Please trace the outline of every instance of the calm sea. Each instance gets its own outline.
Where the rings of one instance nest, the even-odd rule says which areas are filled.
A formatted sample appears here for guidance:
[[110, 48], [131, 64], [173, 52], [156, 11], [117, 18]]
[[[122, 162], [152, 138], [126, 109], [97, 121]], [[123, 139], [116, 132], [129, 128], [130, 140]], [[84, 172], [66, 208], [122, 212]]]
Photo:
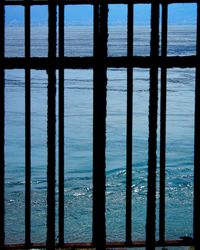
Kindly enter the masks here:
[[[93, 84], [93, 70], [73, 70], [67, 69], [65, 73], [65, 196], [65, 242], [84, 241], [91, 241], [92, 237], [92, 166]], [[184, 69], [175, 68], [167, 70], [167, 133], [166, 172], [166, 239], [176, 239], [182, 236], [192, 236], [193, 179], [194, 103], [195, 77], [195, 69]], [[24, 242], [25, 177], [25, 124], [25, 106], [25, 89], [24, 70], [6, 70], [5, 99], [5, 117], [6, 121], [5, 144], [6, 167], [5, 172], [6, 212], [5, 216], [6, 228], [6, 243]], [[106, 186], [106, 209], [107, 241], [125, 241], [125, 219], [126, 151], [126, 100], [127, 96], [126, 81], [127, 74], [126, 69], [115, 69], [109, 68], [107, 73], [108, 77], [107, 96], [107, 109]], [[47, 71], [41, 71], [31, 70], [31, 135], [32, 139], [31, 156], [32, 163], [31, 202], [31, 223], [32, 241], [37, 242], [46, 241], [46, 211], [47, 181], [46, 177], [47, 165]], [[148, 144], [149, 70], [136, 68], [132, 70], [134, 75], [133, 90], [133, 196], [132, 200], [133, 208], [133, 240], [145, 240]], [[65, 28], [65, 56], [92, 56], [92, 33], [92, 27], [73, 27]], [[195, 55], [195, 28], [191, 26], [170, 26], [168, 37], [168, 55]], [[109, 29], [108, 52], [110, 56], [119, 56], [126, 55], [127, 38], [125, 27], [116, 26]], [[6, 27], [6, 56], [24, 56], [24, 32], [23, 28]], [[33, 27], [31, 34], [31, 56], [47, 56], [47, 29], [43, 27]], [[134, 55], [149, 55], [150, 35], [150, 28], [140, 26], [135, 29]], [[159, 167], [157, 177], [157, 203], [159, 200]], [[159, 124], [158, 126], [158, 146], [159, 144]], [[58, 192], [56, 187], [56, 196]]]

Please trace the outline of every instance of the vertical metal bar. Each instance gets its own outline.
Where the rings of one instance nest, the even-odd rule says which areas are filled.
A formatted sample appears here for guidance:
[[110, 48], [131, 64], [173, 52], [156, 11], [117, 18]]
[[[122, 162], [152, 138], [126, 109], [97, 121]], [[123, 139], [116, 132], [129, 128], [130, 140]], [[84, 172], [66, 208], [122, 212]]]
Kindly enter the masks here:
[[49, 15], [49, 29], [48, 40], [49, 48], [48, 57], [49, 59], [48, 72], [48, 128], [47, 135], [48, 133], [48, 159], [47, 180], [48, 187], [47, 202], [47, 249], [55, 249], [55, 167], [56, 163], [55, 154], [55, 146], [56, 124], [55, 104], [56, 90], [56, 72], [55, 68], [56, 50], [56, 0], [50, 0], [48, 5], [49, 11], [48, 15]]
[[30, 115], [31, 109], [30, 98], [30, 73], [29, 62], [28, 62], [30, 58], [30, 4], [29, 0], [26, 0], [25, 5], [25, 57], [26, 61], [25, 78], [25, 180], [26, 178], [25, 185], [25, 242], [26, 246], [30, 245], [31, 241], [31, 188], [30, 184], [31, 180], [31, 122]]
[[4, 218], [5, 210], [5, 202], [4, 204], [5, 196], [5, 192], [4, 188], [5, 180], [4, 174], [5, 176], [5, 157], [4, 153], [5, 135], [5, 96], [4, 98], [5, 90], [5, 79], [4, 62], [4, 58], [5, 38], [5, 16], [4, 18], [5, 13], [4, 0], [0, 2], [0, 62], [0, 113], [0, 248], [4, 250], [4, 246], [5, 230], [4, 232], [5, 222]]
[[147, 210], [146, 233], [146, 249], [151, 250], [155, 249], [155, 229], [156, 231], [155, 222], [156, 218], [155, 214], [156, 202], [156, 172], [157, 156], [156, 152], [157, 142], [157, 119], [158, 97], [158, 67], [156, 64], [156, 60], [158, 56], [159, 50], [159, 4], [156, 0], [151, 7], [151, 53], [150, 55], [153, 63], [154, 61], [156, 66], [152, 66], [150, 70], [150, 89], [149, 112], [149, 135], [148, 158], [148, 182], [147, 205]]
[[106, 97], [107, 75], [106, 61], [107, 55], [107, 41], [108, 29], [107, 25], [108, 13], [108, 5], [103, 0], [99, 2], [95, 2], [94, 7], [94, 53], [95, 61], [93, 79], [94, 84], [93, 97], [93, 242], [97, 250], [101, 250], [105, 249], [106, 237], [105, 210], [105, 178], [106, 158], [105, 154], [106, 142]]
[[[126, 142], [127, 140], [126, 149], [126, 243], [129, 244], [132, 242], [132, 123], [133, 115], [132, 117], [133, 109], [133, 69], [132, 67], [128, 67], [127, 72], [127, 135]], [[128, 48], [127, 55], [130, 59], [133, 55], [133, 3], [129, 3], [128, 6], [128, 32], [127, 36], [128, 40]]]
[[[164, 244], [165, 238], [165, 182], [166, 174], [165, 176], [166, 162], [166, 94], [167, 88], [166, 90], [167, 78], [167, 71], [166, 67], [162, 67], [161, 70], [161, 95], [160, 104], [161, 108], [160, 121], [160, 200], [159, 221], [159, 240], [161, 244]], [[163, 3], [162, 6], [162, 39], [161, 56], [164, 61], [167, 55], [167, 29], [168, 11], [168, 7], [167, 3]]]
[[[98, 221], [98, 189], [97, 184], [98, 174], [97, 170], [98, 168], [97, 163], [98, 165], [98, 147], [97, 149], [98, 141], [98, 112], [97, 108], [98, 106], [97, 101], [98, 95], [97, 91], [98, 87], [98, 63], [97, 65], [98, 59], [98, 55], [99, 23], [99, 0], [95, 0], [93, 8], [93, 57], [94, 55], [96, 65], [94, 65], [93, 74], [93, 229], [92, 234], [93, 232], [92, 239], [94, 244], [97, 244], [98, 230], [98, 225], [97, 227]], [[103, 199], [105, 199], [104, 196]], [[104, 164], [103, 167], [104, 169]]]
[[[194, 137], [194, 201], [193, 230], [195, 245], [195, 249], [200, 249], [200, 241], [199, 237], [200, 227], [200, 142], [199, 137], [200, 139], [200, 122], [199, 118], [200, 96], [200, 67], [198, 66], [197, 65], [196, 72], [196, 79], [195, 100], [195, 121], [194, 128], [195, 132]], [[200, 56], [200, 4], [198, 1], [197, 6], [197, 38], [196, 51], [197, 57], [199, 60]]]
[[[62, 247], [64, 243], [64, 69], [61, 65], [61, 67], [59, 70], [59, 246]], [[64, 6], [63, 1], [60, 1], [59, 4], [59, 58], [62, 66], [62, 62], [64, 57]]]

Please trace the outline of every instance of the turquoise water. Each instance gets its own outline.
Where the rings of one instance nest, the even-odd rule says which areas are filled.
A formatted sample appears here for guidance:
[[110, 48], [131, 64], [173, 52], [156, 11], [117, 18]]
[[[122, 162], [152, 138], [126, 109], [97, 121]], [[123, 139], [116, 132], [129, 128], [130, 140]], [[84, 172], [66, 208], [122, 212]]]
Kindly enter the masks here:
[[[91, 241], [92, 236], [92, 130], [93, 74], [92, 70], [65, 70], [65, 231], [65, 242], [82, 241]], [[166, 172], [166, 239], [177, 239], [181, 236], [192, 236], [193, 177], [194, 105], [195, 69], [181, 69], [176, 68], [168, 70], [167, 91], [167, 127]], [[106, 209], [107, 241], [123, 241], [125, 237], [125, 209], [126, 161], [126, 69], [115, 69], [109, 68], [107, 74], [108, 78], [107, 95], [107, 127], [106, 134], [107, 138], [106, 157]], [[6, 173], [5, 177], [6, 203], [6, 243], [24, 242], [25, 172], [25, 138], [24, 133], [25, 93], [24, 70], [6, 70], [5, 101], [6, 128], [5, 140]], [[31, 216], [32, 224], [32, 241], [37, 242], [46, 241], [46, 210], [47, 182], [46, 178], [47, 164], [47, 151], [46, 147], [47, 139], [47, 75], [45, 71], [31, 70], [31, 130], [32, 142], [31, 153], [32, 167], [31, 198], [32, 212]], [[147, 183], [148, 134], [149, 70], [136, 68], [132, 71], [134, 75], [133, 110], [133, 200], [133, 240], [145, 240], [146, 201]], [[65, 55], [78, 56], [92, 56], [92, 29], [88, 27], [66, 27]], [[195, 27], [180, 26], [169, 28], [168, 43], [168, 55], [184, 55], [195, 54]], [[23, 28], [15, 28], [9, 27], [6, 31], [6, 56], [23, 56]], [[109, 46], [108, 55], [126, 55], [126, 31], [124, 27], [110, 27]], [[47, 29], [42, 27], [32, 28], [32, 56], [47, 56]], [[136, 27], [135, 36], [134, 55], [149, 55], [150, 33], [148, 27]], [[159, 163], [157, 173], [157, 203], [159, 199]], [[159, 123], [158, 125], [158, 146], [159, 144]], [[157, 216], [159, 207], [157, 204]], [[56, 187], [56, 196], [58, 191]]]

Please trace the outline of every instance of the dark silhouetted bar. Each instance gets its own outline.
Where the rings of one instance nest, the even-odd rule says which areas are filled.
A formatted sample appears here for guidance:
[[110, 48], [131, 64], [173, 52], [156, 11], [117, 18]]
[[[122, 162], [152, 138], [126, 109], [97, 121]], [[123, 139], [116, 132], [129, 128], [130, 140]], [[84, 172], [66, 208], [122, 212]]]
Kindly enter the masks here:
[[[147, 209], [146, 232], [146, 245], [147, 243], [146, 249], [151, 250], [155, 249], [155, 234], [156, 226], [155, 228], [156, 218], [155, 212], [156, 204], [156, 172], [157, 156], [156, 152], [157, 142], [157, 119], [158, 97], [158, 67], [152, 66], [150, 70], [150, 88], [149, 111], [149, 136], [148, 159], [148, 181], [147, 204]], [[159, 51], [159, 5], [156, 1], [152, 4], [151, 15], [151, 50], [150, 55], [153, 62], [158, 55]]]
[[[87, 249], [94, 248], [94, 244], [91, 242], [73, 242], [69, 243], [65, 243], [64, 245], [64, 249], [72, 250], [73, 249]], [[165, 246], [169, 246], [169, 247], [173, 246], [176, 247], [185, 246], [190, 246], [194, 245], [194, 241], [192, 240], [188, 241], [182, 240], [166, 240], [165, 242]], [[125, 248], [126, 250], [127, 246], [127, 243], [125, 242], [107, 242], [106, 244], [106, 248], [110, 249], [115, 248], [120, 248], [118, 249]], [[144, 241], [134, 241], [127, 247], [139, 248], [143, 247], [143, 249], [146, 245], [146, 242]], [[5, 248], [8, 249], [12, 250], [15, 249], [25, 249], [25, 245], [23, 244], [6, 244]], [[34, 243], [30, 246], [33, 248], [45, 249], [46, 245], [45, 243]], [[163, 246], [158, 242], [156, 242], [156, 246], [158, 247]], [[58, 243], [56, 246], [56, 249], [60, 249]]]
[[[199, 61], [196, 56], [172, 56], [168, 57], [163, 61], [161, 56], [154, 60], [153, 62], [150, 56], [135, 56], [130, 59], [126, 57], [108, 57], [106, 61], [106, 66], [109, 68], [126, 68], [130, 67], [141, 68], [149, 68], [153, 66], [171, 68], [177, 67], [180, 68], [194, 68], [199, 65]], [[64, 68], [71, 69], [91, 69], [94, 67], [95, 61], [93, 57], [66, 57], [61, 61], [58, 57], [54, 62], [56, 69], [60, 68], [62, 63]], [[24, 69], [27, 64], [25, 58], [5, 58], [4, 63], [5, 69]], [[31, 58], [29, 62], [31, 69], [44, 70], [48, 68], [50, 64], [48, 58]]]
[[[95, 1], [97, 0], [63, 0], [63, 3], [66, 5], [74, 5], [89, 4], [87, 5], [95, 4]], [[184, 3], [197, 3], [197, 0], [171, 0], [165, 1], [167, 0], [156, 0], [158, 1], [156, 2], [161, 4], [167, 2], [168, 4], [172, 4], [177, 3], [177, 4]], [[31, 0], [31, 5], [48, 5], [49, 0], [33, 0], [32, 2]], [[6, 5], [23, 5], [23, 0], [7, 0], [6, 3]], [[148, 4], [153, 3], [156, 1], [154, 0], [134, 0], [134, 4]], [[106, 2], [109, 4], [127, 4], [127, 0], [110, 0]]]
[[[94, 66], [93, 73], [93, 221], [92, 240], [94, 244], [97, 244], [98, 236], [98, 229], [96, 228], [98, 224], [98, 200], [99, 184], [97, 187], [98, 173], [98, 145], [97, 141], [99, 140], [98, 135], [98, 105], [97, 100], [98, 92], [97, 94], [98, 86], [98, 66], [97, 61], [98, 55], [98, 51], [99, 27], [99, 2], [100, 1], [96, 0], [93, 9], [93, 20], [94, 24], [93, 29], [93, 55], [95, 59], [96, 57], [95, 63], [96, 61], [96, 70]], [[104, 185], [103, 189], [105, 189], [105, 153], [103, 150], [103, 173], [103, 185]], [[104, 223], [105, 223], [105, 198], [105, 194], [103, 194], [103, 200], [102, 211]], [[103, 122], [102, 130], [104, 140], [103, 142], [105, 146], [105, 125]], [[103, 226], [103, 230], [105, 230], [105, 224]], [[102, 240], [105, 241], [105, 239]]]
[[94, 87], [93, 94], [93, 241], [95, 246], [97, 250], [101, 250], [105, 249], [106, 237], [105, 210], [105, 178], [106, 158], [105, 154], [106, 144], [106, 98], [107, 76], [106, 60], [107, 56], [107, 39], [108, 29], [107, 25], [108, 13], [108, 7], [104, 0], [96, 3], [94, 7], [94, 32], [95, 30], [94, 39], [94, 59], [95, 57], [93, 80]]
[[5, 33], [5, 29], [4, 24], [5, 26], [4, 9], [4, 1], [1, 1], [0, 4], [0, 60], [3, 64], [0, 64], [0, 248], [4, 250], [4, 241], [5, 233], [4, 229], [5, 223], [5, 216], [4, 218], [5, 210], [5, 192], [4, 187], [5, 181], [4, 177], [5, 173], [5, 157], [4, 153], [5, 135], [5, 96], [4, 98], [5, 90], [5, 85], [4, 87], [5, 81], [4, 62]]
[[48, 43], [49, 45], [49, 49], [48, 56], [50, 64], [48, 70], [47, 69], [48, 75], [48, 130], [47, 135], [48, 133], [48, 159], [47, 180], [48, 188], [47, 193], [48, 191], [47, 198], [47, 249], [55, 249], [55, 164], [56, 161], [55, 156], [55, 146], [56, 124], [55, 106], [56, 84], [56, 72], [55, 68], [56, 48], [56, 0], [49, 0], [49, 39]]
[[[166, 165], [166, 94], [167, 88], [166, 90], [167, 76], [167, 71], [166, 67], [162, 67], [161, 70], [161, 90], [160, 105], [161, 109], [160, 114], [160, 199], [159, 220], [159, 239], [162, 244], [164, 244], [165, 238], [165, 177], [166, 177], [165, 173]], [[167, 55], [167, 32], [168, 12], [168, 8], [167, 4], [163, 4], [162, 7], [162, 40], [161, 55], [163, 59], [164, 61]]]
[[[27, 247], [30, 245], [31, 241], [31, 188], [30, 184], [31, 182], [31, 117], [30, 119], [31, 111], [31, 102], [30, 97], [31, 99], [30, 82], [30, 69], [27, 64], [25, 71], [25, 179], [26, 177], [25, 186], [25, 243]], [[30, 56], [30, 9], [29, 0], [26, 0], [25, 11], [25, 56], [26, 60], [29, 60]]]
[[[195, 243], [195, 249], [200, 249], [200, 239], [199, 235], [200, 229], [200, 138], [200, 114], [199, 110], [200, 106], [200, 67], [199, 65], [196, 69], [196, 79], [195, 100], [195, 112], [194, 137], [194, 205], [193, 226], [193, 235]], [[197, 57], [200, 61], [200, 3], [198, 3], [197, 6], [197, 40], [196, 49]]]
[[59, 57], [61, 61], [61, 67], [59, 70], [59, 243], [60, 247], [62, 247], [64, 243], [64, 69], [62, 63], [62, 61], [64, 57], [64, 6], [62, 1], [60, 2], [59, 3]]
[[[132, 136], [133, 104], [133, 69], [132, 67], [128, 67], [127, 72], [127, 136], [126, 141], [127, 139], [126, 150], [126, 203], [126, 242], [131, 244], [132, 240]], [[127, 36], [128, 40], [128, 48], [127, 55], [130, 59], [133, 55], [133, 4], [129, 2], [128, 7], [128, 32]]]
[[[177, 246], [195, 246], [195, 249], [200, 249], [200, 241], [199, 237], [200, 227], [200, 126], [199, 118], [200, 94], [200, 3], [196, 0], [136, 0], [132, 1], [120, 0], [0, 0], [0, 249], [21, 249], [44, 248], [50, 250], [63, 248], [68, 249], [94, 248], [98, 250], [103, 250], [113, 248], [144, 247], [148, 250], [153, 250], [157, 247]], [[65, 242], [64, 237], [65, 226], [64, 215], [64, 100], [64, 69], [93, 69], [93, 215], [92, 242]], [[184, 68], [196, 68], [195, 110], [194, 127], [194, 194], [193, 229], [194, 239], [185, 237], [181, 240], [165, 240], [165, 217], [166, 145], [166, 112], [167, 90], [167, 69], [175, 67]], [[4, 151], [5, 139], [5, 69], [25, 69], [25, 241], [21, 244], [5, 244], [5, 159]], [[126, 150], [126, 223], [125, 241], [120, 242], [107, 242], [106, 237], [106, 211], [105, 207], [106, 199], [106, 115], [107, 90], [107, 68], [127, 68], [127, 117]], [[48, 80], [47, 149], [48, 153], [47, 172], [47, 239], [40, 243], [31, 242], [31, 69], [47, 70]], [[146, 241], [132, 241], [132, 234], [134, 230], [132, 211], [132, 160], [133, 151], [132, 147], [133, 127], [133, 71], [135, 67], [150, 69], [149, 122], [148, 165], [147, 213], [146, 224]], [[197, 38], [196, 47], [197, 55], [189, 56], [167, 56], [168, 12], [168, 5], [175, 3], [197, 3]], [[93, 57], [64, 57], [64, 13], [65, 5], [85, 5], [92, 5], [94, 12]], [[108, 57], [107, 49], [108, 29], [108, 4], [121, 4], [126, 4], [128, 10], [127, 55], [123, 57]], [[25, 56], [21, 58], [14, 57], [10, 58], [4, 56], [5, 52], [5, 6], [25, 6], [25, 20], [24, 24], [25, 34]], [[48, 42], [48, 57], [39, 57], [31, 58], [30, 37], [30, 6], [43, 5], [48, 7], [48, 25], [49, 29]], [[150, 56], [133, 56], [133, 23], [133, 11], [135, 4], [143, 4], [151, 3], [151, 31]], [[156, 184], [157, 146], [158, 98], [158, 68], [161, 68], [160, 123], [160, 187], [159, 214], [159, 239], [156, 241]], [[55, 222], [56, 207], [55, 192], [56, 169], [56, 70], [58, 70], [59, 81], [58, 90], [59, 97], [58, 106], [59, 110], [58, 123], [58, 179], [59, 183], [58, 210], [59, 214], [57, 226]], [[159, 55], [159, 9], [162, 5], [162, 24], [161, 55]], [[56, 45], [57, 39], [56, 28], [58, 28], [59, 35], [58, 40], [58, 57], [56, 53]], [[58, 243], [56, 240], [55, 229], [58, 225]], [[59, 11], [58, 22], [57, 26], [57, 6]]]

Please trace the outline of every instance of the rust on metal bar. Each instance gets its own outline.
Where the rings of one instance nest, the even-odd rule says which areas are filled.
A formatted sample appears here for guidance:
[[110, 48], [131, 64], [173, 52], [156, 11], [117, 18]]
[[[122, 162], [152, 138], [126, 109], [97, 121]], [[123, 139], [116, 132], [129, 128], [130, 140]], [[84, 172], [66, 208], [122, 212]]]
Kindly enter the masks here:
[[[167, 82], [167, 71], [166, 67], [162, 67], [161, 70], [161, 87], [160, 106], [160, 110], [161, 108], [160, 115], [160, 197], [159, 218], [159, 237], [160, 243], [164, 244], [165, 238], [165, 182], [166, 174], [165, 176], [166, 162], [166, 95], [167, 90], [166, 86]], [[162, 7], [162, 34], [161, 55], [163, 59], [164, 61], [167, 55], [167, 32], [168, 12], [168, 8], [167, 4], [163, 4]]]
[[[131, 244], [132, 240], [132, 133], [133, 127], [132, 129], [133, 121], [133, 69], [132, 67], [128, 67], [127, 72], [127, 118], [126, 151], [126, 242]], [[131, 59], [133, 55], [133, 4], [129, 2], [128, 7], [128, 28], [127, 35], [128, 41], [127, 56], [130, 60]]]
[[53, 250], [55, 245], [55, 168], [56, 166], [55, 151], [56, 121], [55, 99], [56, 97], [56, 71], [55, 67], [56, 49], [56, 0], [50, 0], [48, 6], [49, 24], [48, 22], [49, 27], [48, 42], [49, 46], [48, 57], [49, 63], [47, 71], [48, 75], [48, 111], [47, 132], [48, 140], [47, 144], [48, 150], [48, 156], [47, 177], [47, 235], [47, 250]]
[[[148, 181], [147, 204], [147, 208], [146, 231], [146, 249], [151, 250], [155, 249], [156, 242], [155, 239], [155, 234], [156, 226], [155, 228], [156, 218], [156, 210], [155, 212], [156, 206], [156, 173], [157, 155], [156, 151], [157, 145], [157, 120], [158, 98], [158, 67], [154, 65], [150, 69], [150, 85], [149, 92], [150, 90], [149, 105], [149, 130], [148, 153]], [[151, 48], [150, 57], [153, 63], [158, 56], [159, 52], [159, 5], [156, 0], [151, 7]]]
[[4, 218], [5, 212], [5, 186], [4, 188], [5, 182], [5, 157], [4, 153], [5, 137], [5, 88], [5, 75], [4, 66], [4, 62], [5, 34], [5, 12], [4, 1], [1, 1], [0, 4], [0, 60], [2, 63], [0, 66], [0, 248], [4, 250], [5, 226], [5, 216]]
[[[132, 242], [128, 244], [125, 242], [107, 242], [106, 244], [106, 248], [125, 248], [130, 247], [134, 248], [143, 247], [147, 246], [145, 241], [132, 241]], [[64, 249], [86, 249], [95, 248], [94, 244], [91, 242], [82, 242], [78, 243], [64, 243], [63, 248]], [[165, 240], [164, 246], [175, 246], [173, 247], [184, 246], [194, 246], [194, 241], [173, 240], [167, 240], [166, 242]], [[5, 249], [9, 250], [14, 249], [26, 249], [26, 248], [25, 244], [6, 244], [5, 247]], [[46, 247], [46, 243], [32, 243], [31, 246], [32, 249], [39, 248], [44, 248]], [[156, 243], [157, 248], [158, 247], [163, 246], [158, 240]], [[60, 249], [59, 244], [55, 244], [55, 249]]]

